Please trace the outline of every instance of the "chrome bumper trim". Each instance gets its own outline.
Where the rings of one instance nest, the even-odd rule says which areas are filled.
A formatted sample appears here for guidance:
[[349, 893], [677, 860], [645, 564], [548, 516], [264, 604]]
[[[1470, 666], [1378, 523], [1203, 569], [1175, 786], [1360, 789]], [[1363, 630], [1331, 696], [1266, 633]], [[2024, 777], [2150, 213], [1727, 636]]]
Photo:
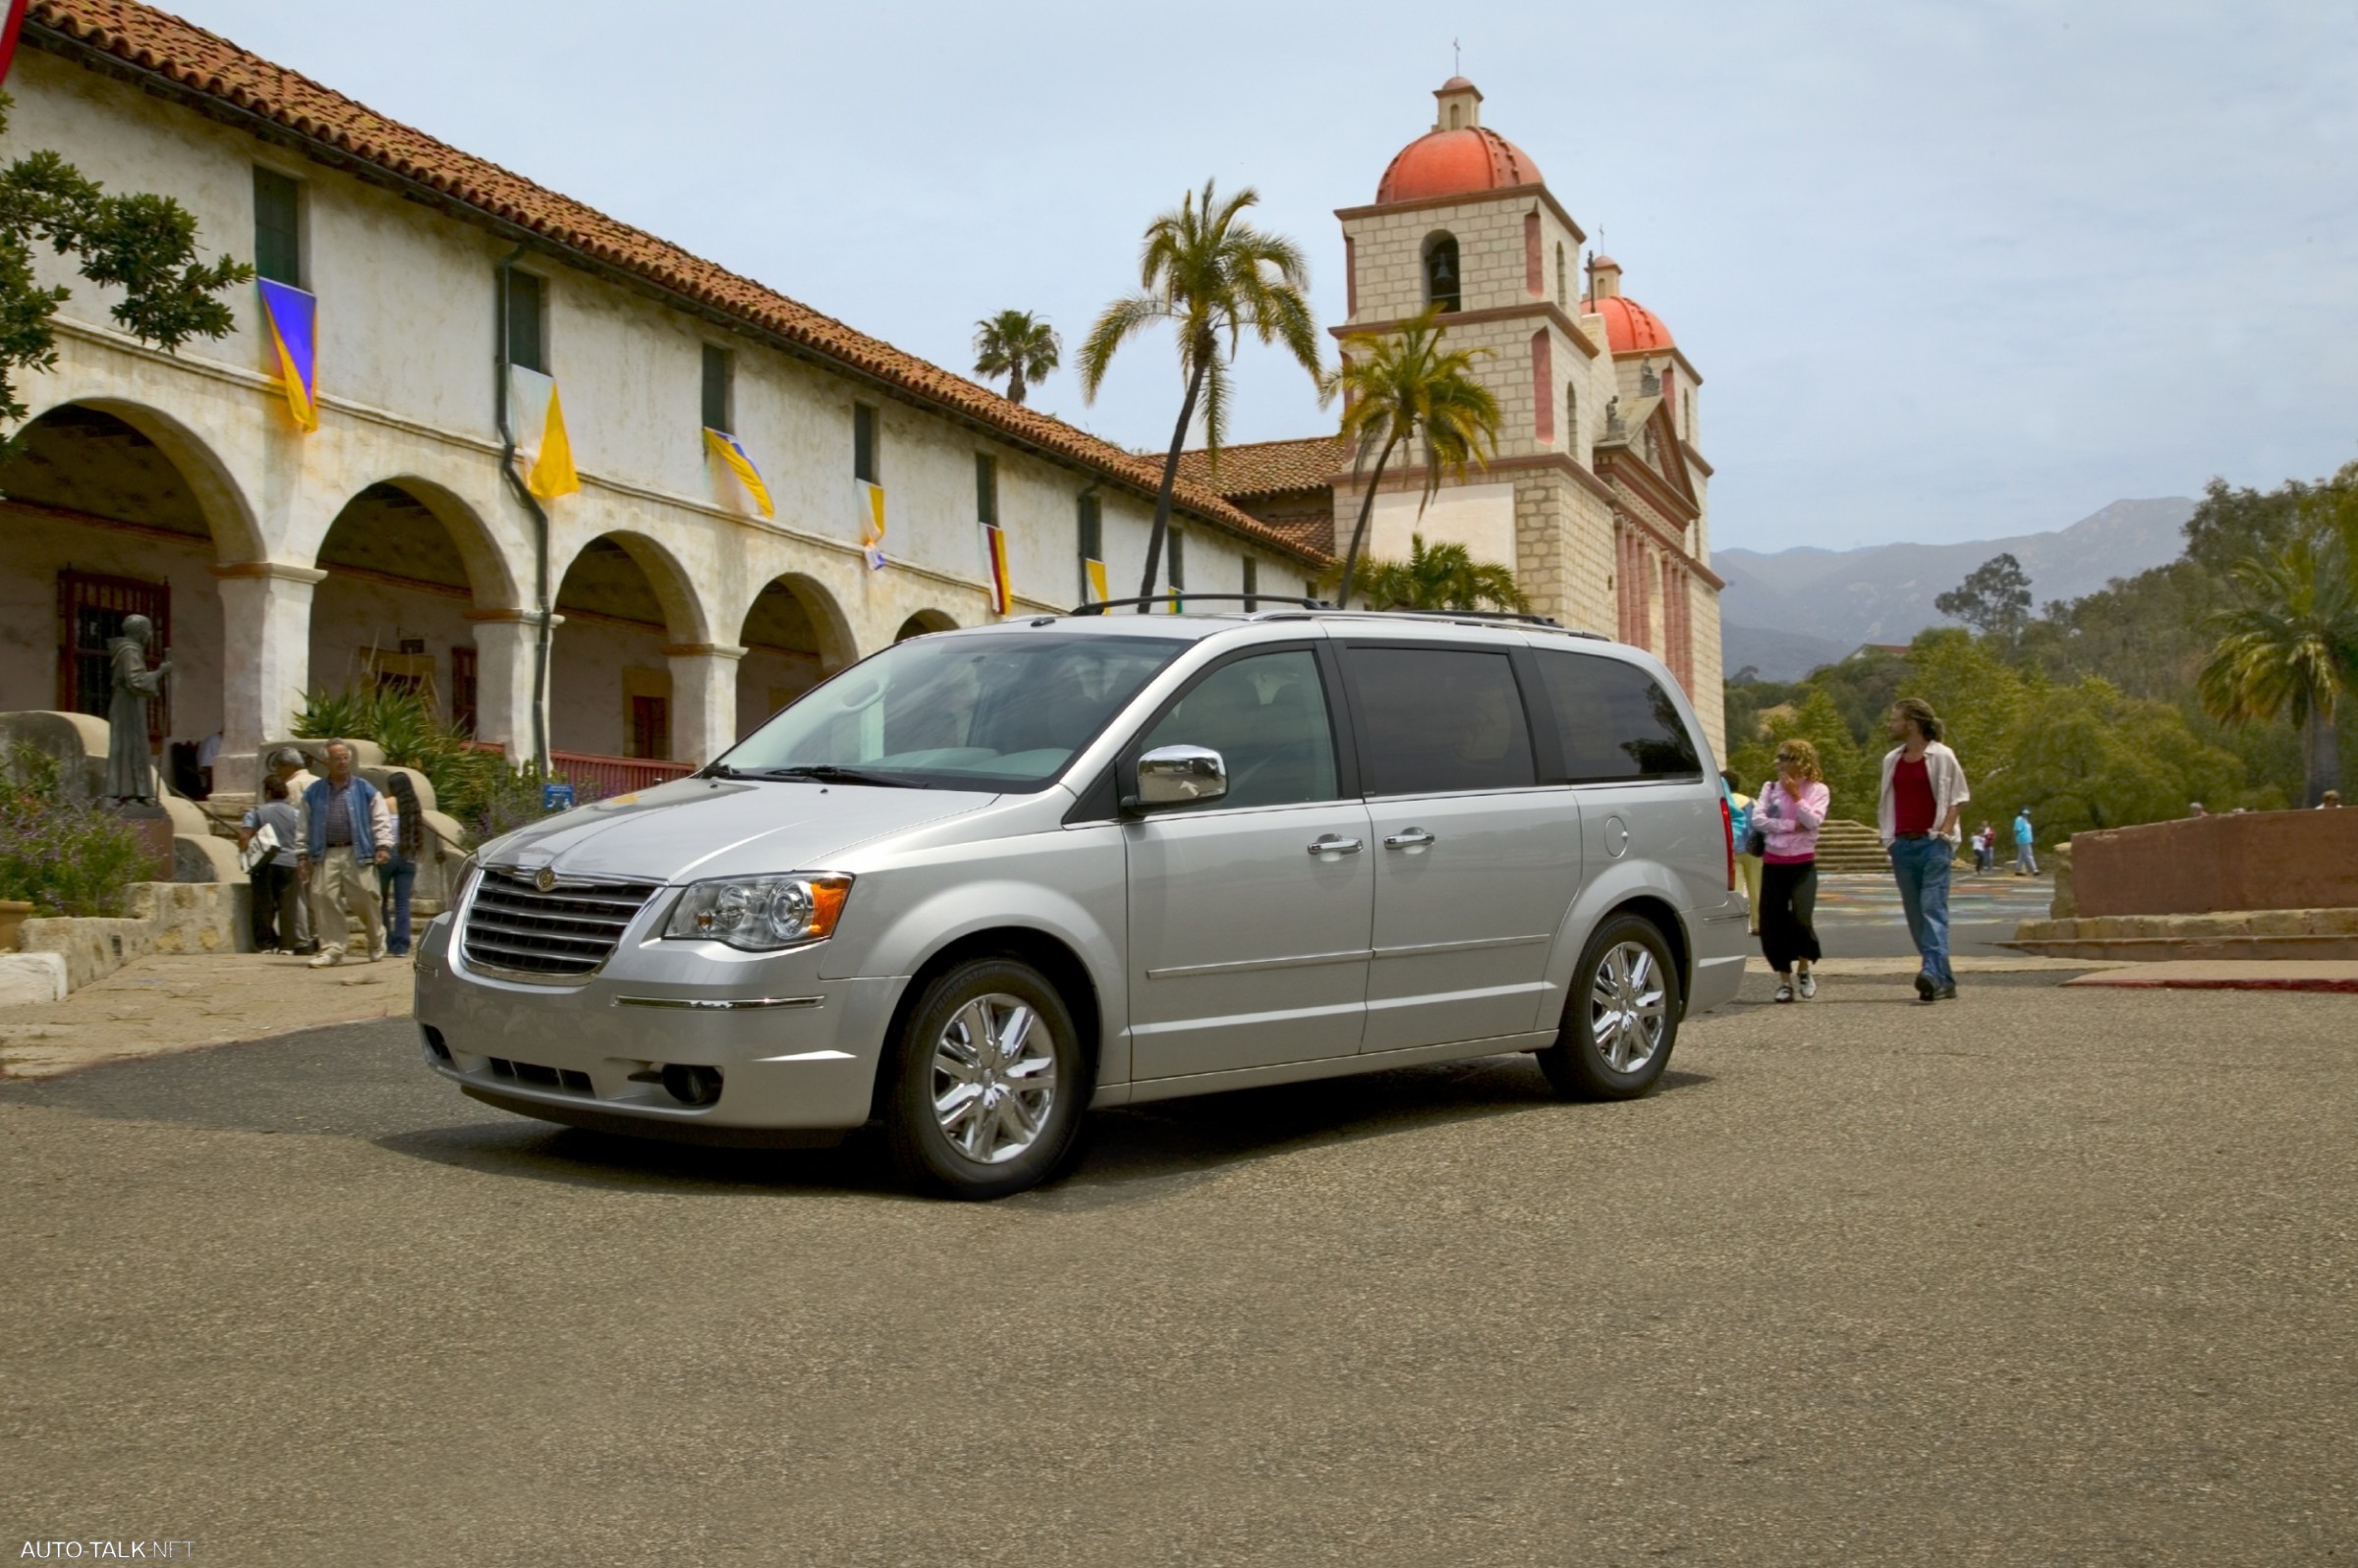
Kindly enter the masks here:
[[617, 995], [612, 1005], [706, 1011], [787, 1008], [814, 1008], [823, 1006], [825, 997], [816, 995], [786, 997], [720, 999]]

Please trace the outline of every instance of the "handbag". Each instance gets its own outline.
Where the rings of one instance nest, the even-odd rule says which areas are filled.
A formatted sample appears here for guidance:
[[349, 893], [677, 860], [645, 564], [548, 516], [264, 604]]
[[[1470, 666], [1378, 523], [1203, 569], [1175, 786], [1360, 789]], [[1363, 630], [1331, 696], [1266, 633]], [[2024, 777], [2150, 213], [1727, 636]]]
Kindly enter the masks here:
[[250, 873], [266, 864], [281, 847], [273, 827], [266, 823], [259, 827], [253, 837], [239, 853], [239, 862], [242, 869]]
[[1752, 826], [1747, 830], [1741, 852], [1756, 859], [1765, 855], [1767, 846], [1766, 830], [1759, 826]]

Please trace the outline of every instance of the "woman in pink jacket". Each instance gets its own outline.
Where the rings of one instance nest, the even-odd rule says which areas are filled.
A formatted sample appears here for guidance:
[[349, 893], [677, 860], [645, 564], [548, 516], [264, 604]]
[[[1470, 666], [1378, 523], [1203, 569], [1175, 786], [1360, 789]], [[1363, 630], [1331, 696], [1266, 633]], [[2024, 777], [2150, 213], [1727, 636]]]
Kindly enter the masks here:
[[1815, 862], [1818, 837], [1831, 800], [1814, 745], [1799, 739], [1783, 742], [1775, 756], [1778, 776], [1765, 787], [1754, 808], [1752, 823], [1764, 832], [1760, 926], [1764, 954], [1779, 979], [1773, 1000], [1784, 1003], [1815, 996], [1814, 963], [1822, 956], [1813, 919], [1818, 876]]

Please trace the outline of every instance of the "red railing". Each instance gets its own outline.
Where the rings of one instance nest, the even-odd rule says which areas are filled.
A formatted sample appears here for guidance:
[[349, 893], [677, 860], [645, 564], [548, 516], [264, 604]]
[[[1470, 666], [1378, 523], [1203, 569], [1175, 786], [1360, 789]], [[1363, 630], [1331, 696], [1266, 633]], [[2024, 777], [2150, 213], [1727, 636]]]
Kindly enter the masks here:
[[[549, 754], [552, 773], [578, 786], [586, 799], [604, 799], [648, 788], [695, 772], [693, 763], [553, 751]], [[505, 755], [505, 747], [498, 743], [475, 742], [474, 749]]]
[[554, 751], [550, 753], [551, 770], [602, 800], [651, 787], [695, 772], [694, 764], [647, 758], [621, 757]]

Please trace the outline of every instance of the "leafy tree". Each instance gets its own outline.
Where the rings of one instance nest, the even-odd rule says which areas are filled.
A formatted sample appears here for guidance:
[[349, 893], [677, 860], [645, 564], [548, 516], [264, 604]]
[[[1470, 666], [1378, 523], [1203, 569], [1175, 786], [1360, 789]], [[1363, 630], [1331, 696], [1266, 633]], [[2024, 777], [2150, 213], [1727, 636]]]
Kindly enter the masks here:
[[[1976, 792], [1985, 784], [1999, 785], [2007, 768], [2011, 738], [2029, 710], [2029, 696], [2023, 676], [1995, 652], [1989, 639], [1978, 640], [1959, 629], [1937, 629], [1918, 635], [1906, 658], [1907, 681], [1898, 695], [1918, 697], [1931, 703], [1943, 722], [1945, 743], [1955, 750]], [[1880, 784], [1880, 756], [1889, 745], [1880, 724], [1877, 741]]]
[[1179, 463], [1200, 400], [1203, 405], [1207, 458], [1215, 468], [1227, 427], [1230, 389], [1228, 368], [1248, 329], [1263, 343], [1279, 343], [1324, 387], [1317, 328], [1307, 297], [1308, 265], [1302, 250], [1290, 239], [1262, 232], [1239, 217], [1260, 198], [1249, 187], [1220, 203], [1208, 179], [1200, 195], [1187, 193], [1180, 207], [1157, 216], [1147, 228], [1140, 271], [1143, 292], [1114, 301], [1101, 312], [1083, 347], [1080, 364], [1084, 396], [1093, 402], [1120, 344], [1158, 320], [1174, 324], [1186, 391], [1165, 463], [1139, 595], [1151, 598], [1155, 593]]
[[[53, 316], [72, 292], [64, 286], [41, 287], [34, 272], [36, 248], [74, 257], [82, 278], [122, 292], [110, 311], [116, 322], [140, 341], [172, 352], [194, 337], [220, 339], [231, 331], [235, 318], [219, 293], [253, 277], [251, 266], [225, 256], [208, 262], [196, 260], [196, 219], [171, 197], [147, 194], [109, 194], [52, 151], [36, 149], [0, 168], [0, 422], [15, 424], [30, 412], [17, 395], [16, 377], [23, 371], [51, 369], [56, 362]], [[0, 135], [14, 101], [0, 93]]]
[[1353, 448], [1355, 474], [1372, 450], [1376, 455], [1339, 578], [1338, 603], [1348, 604], [1368, 525], [1384, 471], [1393, 453], [1404, 443], [1422, 438], [1424, 464], [1420, 515], [1438, 490], [1445, 471], [1462, 479], [1470, 466], [1495, 453], [1501, 418], [1495, 397], [1473, 372], [1474, 361], [1488, 351], [1444, 349], [1437, 303], [1389, 335], [1354, 334], [1344, 341], [1342, 364], [1323, 384], [1327, 393], [1341, 392], [1344, 402], [1340, 432]]
[[1369, 560], [1365, 566], [1360, 588], [1364, 601], [1373, 607], [1447, 611], [1464, 611], [1490, 608], [1522, 612], [1530, 607], [1510, 569], [1502, 565], [1476, 562], [1465, 545], [1449, 542], [1429, 546], [1421, 533], [1412, 535], [1412, 551], [1409, 560], [1392, 562]]
[[2199, 673], [2198, 688], [2204, 706], [2228, 726], [2288, 720], [2302, 734], [2306, 805], [2316, 806], [2325, 790], [2338, 788], [2340, 775], [2336, 721], [2340, 696], [2358, 681], [2358, 567], [2336, 533], [2305, 529], [2278, 550], [2240, 560], [2231, 573], [2235, 601], [2208, 622], [2220, 639]]
[[975, 339], [976, 372], [986, 379], [1006, 378], [1006, 397], [1018, 406], [1024, 403], [1029, 385], [1041, 380], [1060, 365], [1061, 341], [1049, 323], [1028, 311], [1006, 309], [977, 322]]
[[2009, 636], [2019, 632], [2028, 619], [2033, 600], [2028, 577], [2014, 554], [2000, 553], [1974, 570], [1957, 588], [1938, 594], [1935, 606], [1941, 615], [1963, 622], [1986, 634]]
[[2192, 800], [2222, 803], [2234, 797], [2242, 784], [2242, 765], [2230, 755], [2198, 742], [2177, 709], [2166, 702], [2126, 698], [2109, 683], [2092, 676], [2070, 687], [2035, 690], [2028, 705], [2033, 718], [2010, 739], [2009, 764], [1983, 795], [1996, 806], [1993, 820], [2020, 807], [2030, 807], [2043, 834], [2061, 842], [2074, 832], [2158, 820], [2182, 814]]

